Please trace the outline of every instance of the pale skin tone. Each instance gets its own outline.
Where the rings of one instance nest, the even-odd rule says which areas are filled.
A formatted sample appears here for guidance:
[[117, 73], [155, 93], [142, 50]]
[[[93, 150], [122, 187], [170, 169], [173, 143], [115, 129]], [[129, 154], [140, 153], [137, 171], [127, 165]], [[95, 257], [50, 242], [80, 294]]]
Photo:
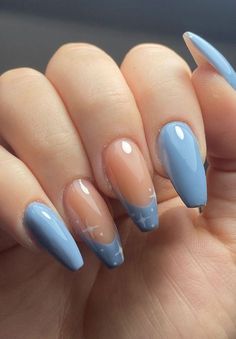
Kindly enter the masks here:
[[[128, 53], [119, 69], [108, 55], [96, 47], [84, 44], [69, 44], [60, 48], [49, 62], [45, 75], [29, 69], [13, 70], [2, 75], [0, 81], [0, 132], [2, 145], [0, 155], [0, 214], [2, 230], [0, 240], [0, 337], [6, 339], [52, 339], [56, 338], [77, 339], [103, 339], [210, 338], [214, 339], [235, 338], [236, 334], [236, 158], [236, 92], [208, 65], [200, 65], [192, 75], [184, 60], [167, 48], [159, 45], [139, 45]], [[35, 244], [28, 237], [22, 223], [22, 213], [27, 203], [33, 200], [40, 200], [55, 208], [64, 220], [68, 222], [62, 203], [62, 195], [65, 187], [76, 178], [85, 178], [91, 181], [103, 197], [110, 201], [111, 209], [121, 237], [125, 255], [125, 264], [109, 272], [82, 242], [78, 242], [86, 264], [79, 272], [69, 272], [43, 251], [36, 250]], [[103, 150], [113, 141], [123, 138], [133, 141], [139, 148], [144, 158], [158, 197], [160, 228], [155, 232], [142, 233], [135, 227], [116, 200], [103, 170]], [[186, 208], [172, 187], [155, 152], [155, 140], [162, 125], [168, 122], [177, 120], [189, 123], [198, 140], [203, 160], [207, 157], [209, 162], [208, 175], [208, 203], [201, 214], [195, 209]]]

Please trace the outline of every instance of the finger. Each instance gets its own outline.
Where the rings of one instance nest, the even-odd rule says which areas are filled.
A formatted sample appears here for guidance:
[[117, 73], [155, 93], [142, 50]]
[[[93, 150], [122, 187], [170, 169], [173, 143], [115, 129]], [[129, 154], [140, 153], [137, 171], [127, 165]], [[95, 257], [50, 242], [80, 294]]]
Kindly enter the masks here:
[[[235, 188], [236, 154], [234, 145], [236, 140], [235, 132], [236, 124], [235, 114], [236, 108], [236, 74], [232, 67], [223, 55], [205, 40], [193, 33], [185, 33], [184, 38], [186, 43], [195, 58], [196, 53], [202, 57], [197, 59], [199, 66], [194, 73], [192, 80], [202, 108], [207, 142], [208, 153], [207, 157], [209, 163], [208, 174], [209, 198], [208, 203], [202, 215], [207, 221], [207, 225], [216, 233], [224, 239], [234, 243], [236, 235], [234, 221], [236, 215], [235, 210]], [[224, 217], [224, 227], [221, 226]]]
[[0, 80], [0, 117], [1, 121], [0, 132], [5, 140], [9, 143], [18, 156], [31, 170], [63, 218], [72, 228], [74, 234], [84, 240], [100, 259], [110, 267], [120, 265], [123, 261], [123, 257], [118, 233], [108, 209], [103, 199], [92, 184], [92, 173], [83, 146], [76, 130], [61, 100], [55, 90], [46, 77], [36, 71], [29, 69], [18, 69], [3, 74]]
[[155, 191], [147, 165], [151, 171], [149, 155], [143, 130], [142, 121], [133, 96], [117, 66], [109, 56], [94, 46], [83, 44], [69, 44], [58, 50], [48, 65], [46, 75], [58, 90], [69, 111], [82, 139], [91, 163], [98, 186], [107, 195], [114, 196], [111, 190], [111, 185], [116, 195], [120, 200], [133, 220], [142, 231], [148, 231], [157, 226], [157, 212]]
[[[204, 167], [202, 163], [205, 157], [205, 145], [204, 130], [200, 108], [191, 82], [191, 73], [186, 63], [179, 56], [169, 49], [163, 46], [151, 44], [146, 44], [135, 47], [127, 54], [122, 64], [122, 71], [134, 95], [142, 116], [147, 141], [153, 164], [157, 174], [162, 175], [167, 174], [179, 195], [188, 207], [194, 207], [206, 204], [206, 183]], [[167, 199], [174, 196], [170, 193]]]
[[[226, 77], [222, 77], [223, 71], [219, 74], [211, 65], [204, 63], [195, 70], [192, 80], [202, 108], [204, 122], [206, 134], [208, 153], [207, 157], [209, 165], [208, 170], [208, 201], [207, 205], [203, 210], [202, 216], [207, 221], [207, 225], [216, 233], [226, 240], [235, 243], [235, 222], [236, 212], [235, 207], [236, 153], [235, 148], [236, 136], [235, 132], [236, 128], [236, 120], [235, 116], [236, 108], [236, 93], [232, 86], [233, 82], [228, 80]], [[224, 67], [225, 62], [219, 67]], [[214, 59], [214, 53], [210, 56]]]
[[29, 170], [21, 161], [11, 154], [0, 145], [0, 188], [1, 192], [0, 199], [0, 224], [2, 229], [7, 232], [22, 245], [31, 249], [35, 249], [39, 246], [44, 248], [59, 261], [71, 270], [77, 270], [84, 264], [79, 250], [73, 238], [67, 228], [50, 201], [35, 178]]

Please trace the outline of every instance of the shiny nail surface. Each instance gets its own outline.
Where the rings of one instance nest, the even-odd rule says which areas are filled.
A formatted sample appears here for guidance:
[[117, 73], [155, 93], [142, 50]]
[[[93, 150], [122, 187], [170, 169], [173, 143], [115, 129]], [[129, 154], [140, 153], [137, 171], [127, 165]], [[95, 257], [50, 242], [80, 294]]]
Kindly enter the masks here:
[[157, 151], [164, 167], [173, 185], [183, 201], [188, 207], [196, 207], [205, 205], [207, 198], [206, 177], [204, 168], [200, 154], [198, 143], [192, 131], [187, 124], [180, 122], [172, 122], [163, 126], [157, 140]]
[[121, 139], [115, 141], [106, 148], [104, 157], [106, 172], [115, 193], [136, 225], [140, 228], [141, 231], [150, 231], [158, 226], [158, 220], [156, 196], [152, 181], [144, 159], [137, 145], [130, 140], [126, 139]]
[[[187, 46], [198, 64], [201, 57], [202, 57], [210, 63], [225, 79], [235, 90], [236, 88], [236, 73], [234, 69], [224, 56], [214, 47], [208, 42], [199, 36], [195, 34], [190, 32], [186, 32], [183, 36]], [[200, 53], [200, 58], [198, 57]]]
[[38, 202], [31, 202], [27, 207], [24, 214], [24, 224], [33, 238], [52, 255], [59, 261], [68, 268], [72, 270], [76, 270], [83, 266], [83, 260], [79, 250], [72, 236], [61, 218], [50, 208], [46, 205], [42, 203]]
[[84, 179], [77, 179], [72, 184], [67, 187], [64, 193], [64, 206], [69, 219], [74, 230], [79, 236], [102, 261], [110, 268], [116, 267], [122, 264], [124, 260], [123, 252], [117, 230], [111, 215], [104, 200], [92, 184], [92, 183]]

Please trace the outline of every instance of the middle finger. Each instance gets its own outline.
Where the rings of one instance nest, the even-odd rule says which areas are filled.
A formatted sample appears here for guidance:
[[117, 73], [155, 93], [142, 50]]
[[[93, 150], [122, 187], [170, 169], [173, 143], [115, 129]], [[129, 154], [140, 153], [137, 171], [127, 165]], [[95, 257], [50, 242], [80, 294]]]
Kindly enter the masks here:
[[107, 54], [96, 47], [86, 44], [68, 44], [59, 49], [49, 63], [46, 74], [58, 91], [66, 105], [82, 139], [91, 163], [98, 186], [106, 195], [113, 196], [110, 185], [134, 222], [135, 222], [143, 232], [151, 230], [158, 225], [157, 214], [156, 198], [151, 176], [152, 170], [141, 118], [133, 96], [117, 65]]

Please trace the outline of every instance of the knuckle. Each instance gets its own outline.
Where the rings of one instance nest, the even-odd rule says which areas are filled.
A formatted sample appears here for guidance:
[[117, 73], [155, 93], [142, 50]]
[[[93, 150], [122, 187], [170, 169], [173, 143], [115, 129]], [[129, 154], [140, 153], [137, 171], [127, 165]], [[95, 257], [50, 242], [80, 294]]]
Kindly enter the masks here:
[[123, 107], [123, 109], [126, 105], [130, 105], [130, 99], [125, 91], [121, 88], [113, 88], [115, 89], [108, 88], [104, 88], [101, 90], [99, 90], [91, 94], [90, 99], [89, 97], [90, 106], [94, 108], [94, 112], [96, 108], [100, 108], [105, 107], [111, 109], [111, 108], [114, 110], [119, 107]]
[[86, 43], [69, 43], [62, 45], [55, 53], [49, 62], [48, 66], [47, 67], [46, 73], [50, 72], [51, 68], [55, 65], [59, 65], [57, 64], [62, 60], [60, 59], [66, 60], [73, 63], [74, 62], [78, 63], [78, 58], [83, 59], [87, 62], [92, 59], [92, 61], [96, 58], [110, 58], [103, 50], [96, 46], [92, 44]]
[[15, 117], [18, 116], [20, 111], [18, 105], [22, 105], [22, 103], [30, 101], [29, 100], [30, 97], [33, 103], [34, 96], [38, 95], [38, 90], [41, 86], [44, 75], [40, 73], [40, 72], [30, 68], [16, 68], [8, 71], [2, 74], [0, 78], [0, 96], [1, 108], [0, 113], [2, 125], [3, 124], [14, 121]]
[[159, 68], [171, 68], [169, 69], [177, 68], [181, 69], [190, 73], [190, 69], [186, 61], [179, 55], [174, 51], [168, 47], [164, 45], [159, 44], [143, 43], [145, 44], [140, 44], [132, 48], [127, 54], [124, 60], [124, 63], [134, 62], [138, 62], [141, 60], [146, 60], [148, 63], [151, 59], [153, 64], [154, 59]]
[[174, 53], [170, 48], [166, 46], [161, 44], [149, 43], [141, 43], [143, 44], [139, 44], [130, 49], [129, 53], [128, 51], [128, 55], [131, 54], [136, 53], [138, 54], [158, 52], [159, 53], [166, 53], [164, 54], [170, 53]]
[[65, 159], [71, 152], [71, 148], [72, 146], [76, 147], [76, 143], [74, 139], [67, 131], [58, 131], [52, 134], [51, 130], [43, 131], [40, 136], [40, 132], [30, 138], [34, 141], [30, 145], [30, 152], [33, 154], [37, 154], [37, 158], [42, 162], [46, 162], [55, 161], [55, 159], [60, 158]]
[[102, 51], [98, 47], [92, 44], [88, 43], [79, 42], [77, 43], [67, 43], [63, 45], [58, 49], [56, 53], [60, 53], [64, 54], [76, 52], [83, 50], [94, 51]]
[[12, 85], [10, 86], [14, 85], [15, 86], [22, 83], [27, 83], [29, 80], [29, 82], [36, 79], [34, 78], [43, 77], [42, 73], [41, 73], [38, 71], [31, 68], [15, 68], [17, 69], [12, 69], [7, 71], [1, 75], [0, 80], [0, 85], [2, 86], [7, 85], [5, 86]]

